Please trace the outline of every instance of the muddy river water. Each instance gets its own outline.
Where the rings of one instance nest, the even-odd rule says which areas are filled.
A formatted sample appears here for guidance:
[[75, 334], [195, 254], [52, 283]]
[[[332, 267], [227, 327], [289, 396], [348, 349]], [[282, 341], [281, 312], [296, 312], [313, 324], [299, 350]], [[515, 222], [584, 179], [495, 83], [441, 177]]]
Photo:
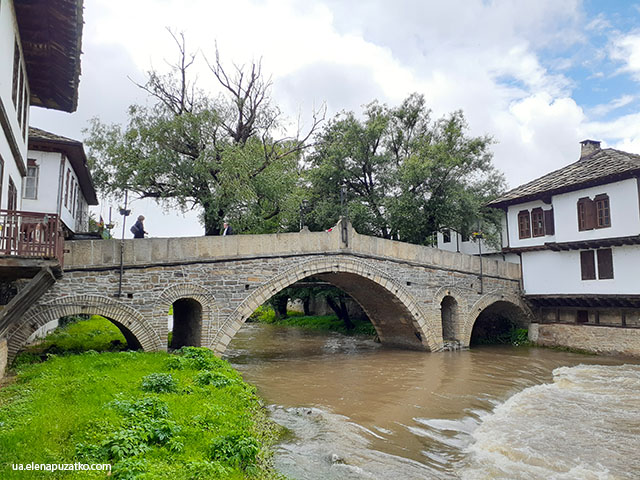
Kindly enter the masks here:
[[368, 339], [287, 327], [246, 324], [233, 340], [225, 355], [249, 382], [253, 383], [270, 406], [272, 418], [292, 431], [277, 449], [276, 464], [281, 472], [294, 479], [590, 479], [640, 479], [640, 360], [589, 356], [546, 349], [521, 347], [480, 347], [469, 350], [434, 354], [388, 349]]

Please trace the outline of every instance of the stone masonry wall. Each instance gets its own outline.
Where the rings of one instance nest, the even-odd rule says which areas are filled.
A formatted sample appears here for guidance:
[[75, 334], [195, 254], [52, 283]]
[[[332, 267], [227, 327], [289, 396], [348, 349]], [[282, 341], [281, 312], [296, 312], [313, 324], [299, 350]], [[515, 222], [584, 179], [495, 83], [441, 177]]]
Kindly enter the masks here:
[[6, 339], [2, 338], [0, 341], [0, 379], [2, 379], [5, 373], [8, 361], [8, 347]]
[[640, 356], [640, 329], [609, 327], [605, 326], [585, 325], [553, 324], [539, 324], [535, 323], [530, 325], [530, 338], [537, 344], [543, 346], [558, 346], [585, 350], [602, 354], [616, 354], [634, 356]]

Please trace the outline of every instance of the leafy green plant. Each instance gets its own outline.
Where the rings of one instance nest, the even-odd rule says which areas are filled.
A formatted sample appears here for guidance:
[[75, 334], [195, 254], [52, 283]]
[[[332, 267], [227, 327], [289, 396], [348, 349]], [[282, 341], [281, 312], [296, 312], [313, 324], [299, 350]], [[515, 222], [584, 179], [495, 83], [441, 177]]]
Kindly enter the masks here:
[[153, 373], [142, 378], [142, 383], [141, 387], [143, 391], [159, 393], [169, 393], [177, 391], [178, 384], [176, 379], [171, 374], [165, 373]]
[[227, 462], [244, 470], [253, 465], [260, 450], [260, 444], [255, 438], [245, 433], [233, 433], [217, 438], [211, 443], [210, 450], [211, 459]]
[[221, 373], [212, 371], [202, 371], [195, 376], [194, 383], [201, 386], [210, 385], [220, 388], [224, 387], [234, 382], [234, 380], [228, 377]]

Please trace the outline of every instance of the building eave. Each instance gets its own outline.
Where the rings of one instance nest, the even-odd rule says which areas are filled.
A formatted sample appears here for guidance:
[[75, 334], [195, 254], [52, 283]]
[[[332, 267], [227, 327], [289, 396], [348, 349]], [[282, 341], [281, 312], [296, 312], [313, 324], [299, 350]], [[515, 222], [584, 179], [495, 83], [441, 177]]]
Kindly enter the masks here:
[[565, 251], [587, 249], [605, 248], [615, 246], [636, 245], [640, 245], [640, 235], [606, 238], [584, 240], [568, 242], [547, 242], [541, 245], [523, 247], [503, 248], [502, 253], [518, 253], [547, 250], [554, 251]]
[[541, 294], [537, 295], [525, 295], [525, 300], [535, 307], [540, 308], [562, 308], [564, 307], [575, 308], [640, 308], [640, 295], [611, 295], [589, 294], [576, 294], [548, 295]]
[[16, 16], [29, 83], [31, 105], [69, 112], [76, 111], [78, 99], [78, 90], [81, 68], [81, 47], [83, 24], [83, 0], [14, 0]]

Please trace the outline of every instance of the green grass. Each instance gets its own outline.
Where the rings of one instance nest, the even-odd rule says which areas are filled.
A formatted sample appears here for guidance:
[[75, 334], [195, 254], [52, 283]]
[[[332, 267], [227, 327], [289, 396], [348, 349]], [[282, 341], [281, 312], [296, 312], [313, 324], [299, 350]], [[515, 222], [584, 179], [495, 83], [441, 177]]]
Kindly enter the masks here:
[[89, 353], [64, 356], [51, 355], [45, 363], [17, 366], [14, 382], [0, 390], [0, 479], [44, 478], [55, 479], [78, 478], [105, 478], [105, 473], [79, 472], [32, 473], [12, 471], [12, 463], [109, 463], [113, 465], [112, 479], [162, 480], [266, 478], [280, 478], [270, 467], [270, 448], [281, 432], [267, 417], [253, 386], [247, 384], [229, 364], [203, 348], [185, 347], [176, 354], [131, 352]]
[[14, 364], [30, 363], [46, 359], [48, 354], [59, 354], [80, 353], [88, 351], [104, 352], [109, 351], [120, 351], [127, 348], [126, 340], [118, 328], [108, 320], [103, 317], [95, 315], [86, 320], [78, 320], [58, 328], [43, 340], [34, 345], [28, 347], [18, 355]]
[[116, 479], [169, 480], [256, 478], [261, 479], [280, 478], [270, 466], [270, 447], [280, 435], [280, 428], [268, 419], [253, 386], [246, 383], [228, 363], [217, 358], [207, 349], [186, 347], [171, 355], [165, 353], [113, 352], [126, 347], [125, 339], [117, 328], [104, 317], [95, 316], [62, 326], [42, 341], [21, 353], [14, 364], [15, 381], [0, 391], [0, 479], [25, 478], [106, 478], [102, 472], [40, 472], [14, 471], [11, 464], [48, 463], [108, 463], [113, 465], [112, 477]]
[[260, 306], [251, 317], [254, 322], [290, 326], [295, 326], [309, 329], [339, 332], [345, 334], [352, 334], [375, 335], [376, 331], [372, 324], [368, 321], [352, 320], [356, 327], [350, 331], [346, 329], [343, 322], [335, 315], [315, 316], [305, 316], [301, 313], [292, 311], [287, 312], [287, 318], [278, 320], [273, 309], [265, 306]]

